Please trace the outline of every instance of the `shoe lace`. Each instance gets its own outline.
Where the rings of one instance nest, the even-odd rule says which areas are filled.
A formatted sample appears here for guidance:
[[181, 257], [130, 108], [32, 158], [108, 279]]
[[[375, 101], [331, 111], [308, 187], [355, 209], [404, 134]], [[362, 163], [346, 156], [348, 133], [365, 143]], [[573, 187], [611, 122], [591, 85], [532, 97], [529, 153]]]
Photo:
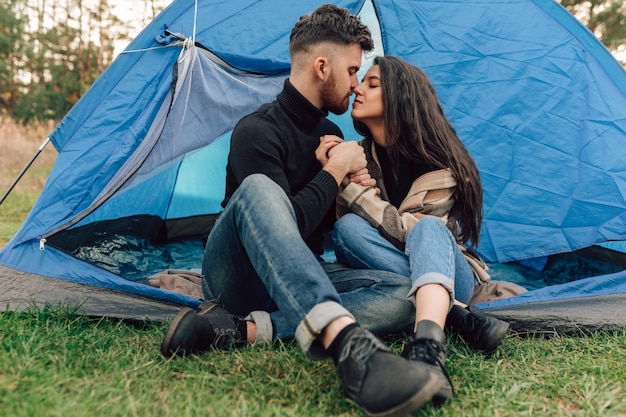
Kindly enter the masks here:
[[380, 348], [378, 340], [366, 333], [360, 333], [351, 336], [346, 346], [342, 350], [339, 358], [339, 362], [343, 362], [349, 357], [361, 364], [366, 363]]
[[417, 360], [433, 364], [437, 364], [443, 367], [443, 363], [440, 357], [440, 353], [445, 353], [444, 349], [440, 344], [428, 339], [417, 339], [408, 341], [401, 355], [410, 360]]
[[443, 344], [438, 343], [430, 339], [410, 339], [407, 343], [402, 353], [402, 356], [409, 360], [425, 362], [437, 366], [441, 371], [452, 387], [452, 382], [446, 370], [444, 360], [446, 354], [446, 350]]

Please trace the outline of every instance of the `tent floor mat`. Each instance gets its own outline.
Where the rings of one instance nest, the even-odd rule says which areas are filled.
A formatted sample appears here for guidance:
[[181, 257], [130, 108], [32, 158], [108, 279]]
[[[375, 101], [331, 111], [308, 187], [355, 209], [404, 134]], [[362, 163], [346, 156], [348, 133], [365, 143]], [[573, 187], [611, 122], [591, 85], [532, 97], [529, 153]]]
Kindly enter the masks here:
[[510, 323], [512, 332], [522, 336], [581, 335], [587, 335], [601, 331], [612, 331], [626, 328], [626, 298], [626, 294], [612, 294], [606, 295], [569, 299], [545, 301], [518, 305], [485, 309], [487, 313]]
[[39, 308], [60, 306], [70, 308], [76, 307], [76, 313], [97, 317], [106, 317], [117, 318], [132, 321], [140, 321], [148, 319], [157, 322], [163, 322], [174, 316], [182, 307], [178, 304], [135, 295], [124, 292], [75, 283], [28, 273], [16, 270], [0, 265], [0, 312], [11, 311], [23, 311], [33, 307]]
[[[132, 321], [150, 320], [157, 322], [163, 322], [172, 318], [182, 307], [178, 304], [102, 288], [69, 282], [19, 271], [0, 265], [0, 311], [23, 311], [32, 307], [39, 308], [61, 306], [65, 307], [78, 306], [76, 312], [90, 316], [117, 318]], [[511, 332], [524, 336], [579, 335], [626, 328], [626, 293], [544, 302], [536, 302], [520, 305], [494, 308], [486, 310], [489, 314], [511, 323]]]

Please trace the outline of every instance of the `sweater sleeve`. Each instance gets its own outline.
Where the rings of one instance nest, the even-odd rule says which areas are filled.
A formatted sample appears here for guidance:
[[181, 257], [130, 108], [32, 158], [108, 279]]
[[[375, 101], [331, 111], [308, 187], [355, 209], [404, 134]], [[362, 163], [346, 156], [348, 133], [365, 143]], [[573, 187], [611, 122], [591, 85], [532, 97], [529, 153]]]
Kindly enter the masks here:
[[398, 209], [390, 203], [380, 198], [376, 193], [375, 188], [370, 187], [366, 188], [357, 184], [352, 183], [347, 186], [338, 198], [340, 203], [367, 220], [388, 240], [397, 247], [403, 250], [408, 234], [418, 222], [421, 216], [430, 215], [440, 218], [443, 223], [447, 225], [449, 212], [454, 203], [454, 194], [456, 182], [448, 170], [436, 170], [423, 175], [415, 180], [409, 192]]
[[[231, 138], [231, 146], [228, 161], [228, 174], [235, 183], [231, 186], [235, 188], [249, 175], [258, 173], [266, 175], [283, 189], [292, 203], [301, 235], [305, 240], [318, 227], [333, 204], [338, 192], [338, 186], [331, 174], [320, 169], [311, 180], [305, 183], [300, 189], [292, 190], [291, 182], [285, 164], [290, 152], [280, 140], [281, 134], [278, 126], [274, 123], [265, 123], [258, 118], [253, 120], [242, 120], [235, 129]], [[302, 172], [309, 170], [311, 164], [317, 163], [313, 153], [302, 161]]]
[[418, 222], [420, 217], [427, 215], [438, 217], [449, 228], [453, 225], [455, 230], [451, 230], [457, 241], [459, 247], [474, 273], [476, 280], [480, 283], [489, 281], [488, 267], [478, 254], [461, 244], [458, 238], [458, 225], [454, 219], [449, 219], [449, 213], [454, 203], [454, 192], [456, 188], [456, 182], [448, 170], [436, 170], [423, 175], [414, 181], [407, 196], [398, 209], [388, 202], [380, 198], [373, 187], [365, 187], [353, 183], [349, 184], [337, 198], [338, 204], [344, 207], [343, 211], [338, 210], [338, 214], [346, 210], [350, 210], [370, 222], [381, 234], [385, 238], [400, 250], [404, 250], [408, 234]]
[[384, 238], [403, 251], [406, 238], [409, 232], [417, 223], [418, 219], [410, 213], [401, 213], [390, 203], [381, 199], [376, 193], [375, 187], [364, 187], [358, 184], [350, 183], [338, 197], [339, 203], [344, 205], [354, 213], [364, 218], [378, 230]]

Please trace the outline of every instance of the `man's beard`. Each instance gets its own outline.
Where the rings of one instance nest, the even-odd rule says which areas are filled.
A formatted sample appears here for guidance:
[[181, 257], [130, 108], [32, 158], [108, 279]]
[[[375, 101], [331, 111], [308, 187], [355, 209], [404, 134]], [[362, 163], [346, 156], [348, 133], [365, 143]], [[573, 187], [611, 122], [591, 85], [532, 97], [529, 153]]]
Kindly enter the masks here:
[[322, 84], [320, 92], [323, 105], [322, 110], [326, 110], [335, 114], [342, 114], [346, 112], [349, 106], [349, 101], [348, 103], [345, 96], [339, 97], [336, 91], [336, 81], [334, 76], [330, 75], [326, 82]]

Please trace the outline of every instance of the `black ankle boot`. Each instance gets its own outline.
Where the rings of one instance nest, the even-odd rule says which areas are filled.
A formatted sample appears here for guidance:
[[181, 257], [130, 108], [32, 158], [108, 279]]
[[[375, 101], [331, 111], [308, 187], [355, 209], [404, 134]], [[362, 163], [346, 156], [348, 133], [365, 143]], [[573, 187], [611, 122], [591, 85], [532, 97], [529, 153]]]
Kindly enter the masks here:
[[205, 302], [196, 310], [189, 308], [183, 308], [172, 320], [161, 344], [161, 353], [168, 358], [174, 355], [197, 353], [214, 349], [224, 349], [232, 347], [242, 347], [246, 345], [246, 325], [244, 321], [212, 302]]
[[469, 345], [478, 350], [482, 350], [486, 354], [492, 354], [500, 345], [504, 339], [509, 329], [509, 323], [490, 316], [481, 310], [473, 306], [464, 307], [454, 305], [448, 315], [446, 322], [446, 328], [460, 335]]
[[453, 394], [453, 388], [451, 380], [446, 370], [445, 365], [447, 355], [446, 351], [445, 336], [442, 329], [434, 322], [427, 320], [423, 320], [418, 323], [416, 332], [410, 336], [402, 352], [402, 356], [411, 361], [416, 361], [425, 364], [430, 370], [440, 380], [441, 386], [439, 390], [433, 398], [433, 402], [438, 405], [451, 398]]
[[440, 380], [425, 364], [417, 362], [409, 362], [393, 353], [369, 331], [361, 327], [356, 327], [348, 332], [341, 343], [339, 356], [337, 362], [337, 372], [343, 387], [349, 396], [358, 403], [368, 416], [383, 417], [394, 417], [407, 415], [427, 404], [440, 390]]

